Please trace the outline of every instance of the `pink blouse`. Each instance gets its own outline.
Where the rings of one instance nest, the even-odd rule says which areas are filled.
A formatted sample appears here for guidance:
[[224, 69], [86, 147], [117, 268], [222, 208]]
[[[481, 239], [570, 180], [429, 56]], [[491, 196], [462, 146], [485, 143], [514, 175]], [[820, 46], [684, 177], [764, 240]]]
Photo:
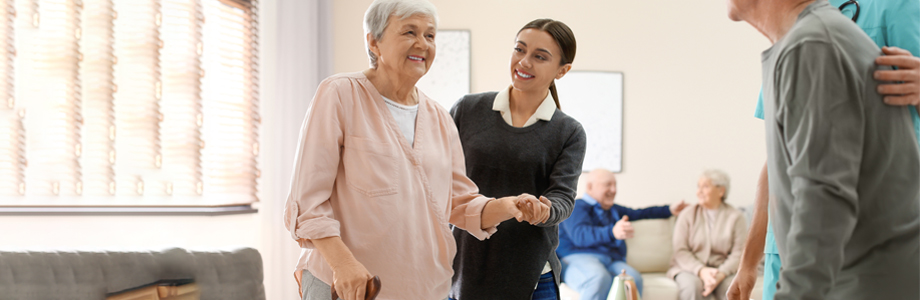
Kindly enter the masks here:
[[444, 299], [449, 292], [456, 246], [447, 222], [462, 228], [480, 239], [487, 239], [497, 228], [481, 229], [481, 213], [486, 203], [492, 199], [478, 194], [478, 187], [466, 176], [464, 158], [457, 130], [451, 117], [446, 110], [420, 92], [414, 146], [409, 144], [401, 132], [380, 94], [364, 74], [359, 72], [331, 76], [320, 84], [305, 117], [302, 127], [291, 187], [284, 214], [285, 225], [303, 249], [294, 274], [299, 284], [304, 268], [327, 284], [332, 283], [333, 276], [331, 268], [309, 240], [335, 236], [340, 236], [359, 262], [372, 274], [381, 277], [382, 289], [378, 299]]

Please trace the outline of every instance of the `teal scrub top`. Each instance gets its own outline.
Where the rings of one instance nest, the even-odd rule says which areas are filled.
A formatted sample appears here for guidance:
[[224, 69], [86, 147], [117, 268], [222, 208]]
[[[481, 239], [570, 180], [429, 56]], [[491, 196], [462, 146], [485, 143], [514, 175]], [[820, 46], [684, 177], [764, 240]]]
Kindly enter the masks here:
[[[860, 10], [856, 23], [879, 47], [888, 46], [898, 47], [907, 50], [914, 56], [920, 57], [920, 16], [920, 1], [914, 0], [859, 0]], [[778, 254], [772, 227], [772, 220], [767, 229], [764, 253]], [[916, 109], [910, 109], [913, 121], [915, 134], [920, 142], [920, 117]], [[764, 119], [763, 102], [763, 94], [761, 90], [755, 112], [755, 118]], [[840, 11], [846, 16], [852, 18], [856, 9], [855, 5], [849, 4]], [[838, 7], [848, 0], [828, 0], [831, 5]]]

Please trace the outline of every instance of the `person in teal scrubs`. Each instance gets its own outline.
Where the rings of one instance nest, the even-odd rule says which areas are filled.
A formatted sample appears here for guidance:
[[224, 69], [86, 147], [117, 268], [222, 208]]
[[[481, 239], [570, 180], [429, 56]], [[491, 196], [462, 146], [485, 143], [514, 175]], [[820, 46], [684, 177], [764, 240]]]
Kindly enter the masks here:
[[[855, 3], [850, 3], [846, 0], [828, 0], [830, 4], [836, 7], [841, 7], [841, 12], [848, 17], [856, 17], [856, 24], [880, 47], [896, 47], [905, 50], [915, 57], [920, 57], [920, 2], [913, 0], [862, 0]], [[917, 109], [911, 110], [915, 132], [920, 138], [920, 116]], [[760, 119], [764, 119], [762, 92], [761, 91], [754, 116]], [[895, 66], [902, 70], [909, 66]], [[859, 13], [856, 15], [857, 5], [859, 6]], [[887, 50], [885, 54], [893, 54]]]
[[[841, 9], [841, 13], [855, 20], [856, 24], [881, 48], [886, 56], [880, 57], [876, 62], [881, 65], [892, 65], [896, 71], [881, 71], [876, 73], [876, 79], [896, 82], [888, 85], [880, 85], [880, 93], [886, 95], [886, 103], [894, 105], [913, 105], [917, 107], [911, 111], [915, 133], [920, 141], [920, 74], [920, 17], [920, 1], [914, 0], [815, 0], [828, 1], [832, 5]], [[771, 223], [767, 224], [765, 239], [762, 223], [752, 224], [746, 245], [760, 245], [751, 240], [758, 239], [764, 241], [763, 253], [764, 263], [763, 286], [763, 300], [772, 300], [777, 290], [781, 261], [776, 246]], [[748, 300], [756, 278], [756, 266], [760, 259], [759, 250], [746, 251], [743, 255], [741, 265], [728, 293], [728, 300]], [[755, 213], [767, 214], [766, 167], [764, 167], [759, 184]], [[755, 118], [764, 119], [762, 90], [755, 111]], [[755, 216], [753, 222], [761, 222], [765, 219]]]

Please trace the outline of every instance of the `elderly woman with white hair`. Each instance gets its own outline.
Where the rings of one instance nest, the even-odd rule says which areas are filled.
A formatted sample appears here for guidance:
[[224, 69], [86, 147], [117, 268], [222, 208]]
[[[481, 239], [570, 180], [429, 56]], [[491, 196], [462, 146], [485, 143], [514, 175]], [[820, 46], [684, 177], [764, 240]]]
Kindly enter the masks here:
[[533, 196], [527, 194], [496, 199], [480, 195], [477, 187], [466, 175], [463, 151], [453, 120], [447, 111], [416, 88], [415, 84], [428, 70], [435, 57], [436, 8], [425, 0], [376, 0], [367, 9], [364, 23], [370, 68], [361, 72], [333, 75], [320, 84], [307, 112], [302, 128], [290, 192], [284, 212], [284, 224], [303, 250], [295, 271], [303, 299], [331, 299], [330, 284], [343, 300], [365, 299], [365, 287], [372, 274], [381, 278], [382, 286], [377, 299], [441, 300], [446, 298], [451, 286], [452, 264], [457, 249], [448, 223], [464, 229], [482, 240], [496, 232], [496, 225], [513, 217], [519, 221], [538, 222], [548, 218], [549, 208]]
[[679, 289], [679, 299], [684, 300], [715, 299], [725, 299], [727, 290], [738, 267], [747, 233], [747, 225], [742, 212], [725, 203], [730, 187], [729, 176], [721, 170], [707, 170], [699, 177], [697, 191], [698, 203], [686, 208], [678, 217], [673, 236], [673, 258], [667, 276], [677, 282]]

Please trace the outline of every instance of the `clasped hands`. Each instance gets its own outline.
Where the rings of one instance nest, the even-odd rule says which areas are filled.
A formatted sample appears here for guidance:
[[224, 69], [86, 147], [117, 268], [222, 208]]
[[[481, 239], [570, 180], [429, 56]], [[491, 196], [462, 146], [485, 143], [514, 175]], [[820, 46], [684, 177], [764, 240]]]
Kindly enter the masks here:
[[536, 225], [547, 221], [550, 215], [550, 210], [552, 203], [545, 197], [541, 196], [538, 198], [529, 194], [525, 193], [518, 196], [511, 196], [497, 199], [501, 201], [506, 212], [519, 222], [527, 222], [532, 225]]
[[726, 277], [726, 274], [722, 272], [715, 268], [709, 267], [704, 267], [700, 270], [698, 275], [703, 282], [704, 289], [703, 290], [702, 296], [706, 297], [711, 294]]

